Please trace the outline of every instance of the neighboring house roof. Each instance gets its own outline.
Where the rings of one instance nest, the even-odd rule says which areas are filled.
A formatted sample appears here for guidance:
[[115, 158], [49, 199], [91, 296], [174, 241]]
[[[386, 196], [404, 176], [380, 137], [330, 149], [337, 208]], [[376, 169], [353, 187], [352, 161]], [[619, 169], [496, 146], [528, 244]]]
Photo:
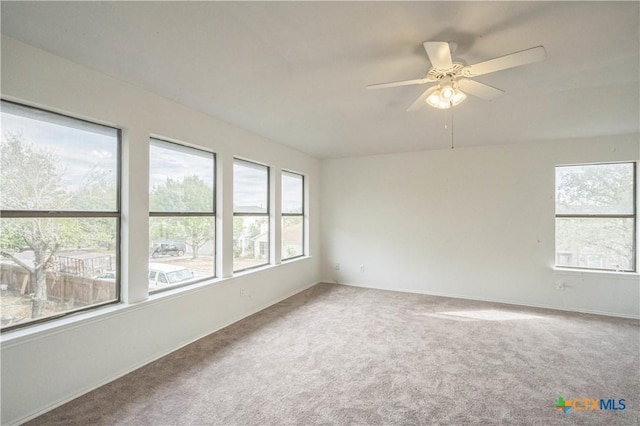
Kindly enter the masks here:
[[[302, 234], [302, 229], [303, 223], [298, 224], [286, 227], [283, 231], [282, 238], [283, 243], [290, 242], [296, 244], [300, 243], [300, 237]], [[265, 231], [252, 238], [253, 241], [268, 241], [268, 231]]]
[[250, 240], [263, 242], [268, 241], [268, 236], [269, 232], [267, 231], [265, 231], [252, 238]]

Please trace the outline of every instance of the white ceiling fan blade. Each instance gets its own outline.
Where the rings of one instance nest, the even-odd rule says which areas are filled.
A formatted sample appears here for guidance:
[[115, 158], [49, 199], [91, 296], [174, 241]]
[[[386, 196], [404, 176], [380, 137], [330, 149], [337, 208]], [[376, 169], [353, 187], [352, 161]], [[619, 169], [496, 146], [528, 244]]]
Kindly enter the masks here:
[[445, 42], [424, 42], [423, 45], [426, 51], [430, 61], [433, 67], [437, 69], [444, 70], [448, 70], [453, 67], [450, 48], [449, 43]]
[[466, 67], [464, 71], [464, 75], [470, 77], [477, 76], [524, 65], [544, 60], [547, 55], [543, 46], [538, 46], [533, 48], [528, 49], [486, 61]]
[[458, 87], [465, 93], [487, 100], [492, 100], [504, 93], [504, 91], [488, 85], [473, 80], [467, 79], [458, 79]]
[[438, 87], [438, 85], [436, 85], [429, 88], [412, 104], [408, 107], [407, 111], [414, 111], [426, 105], [426, 100], [431, 93], [435, 91]]
[[366, 86], [367, 89], [375, 89], [395, 87], [410, 85], [423, 84], [434, 81], [436, 81], [423, 76], [422, 78], [416, 79], [384, 83], [374, 84]]

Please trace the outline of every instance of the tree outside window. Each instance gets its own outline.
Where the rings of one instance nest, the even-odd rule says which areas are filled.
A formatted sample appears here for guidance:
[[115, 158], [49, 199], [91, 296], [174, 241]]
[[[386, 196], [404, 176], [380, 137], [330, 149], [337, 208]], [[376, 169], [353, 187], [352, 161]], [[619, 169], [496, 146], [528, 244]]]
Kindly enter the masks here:
[[556, 167], [556, 266], [623, 271], [635, 271], [636, 243], [636, 172], [635, 163], [615, 163], [613, 164], [600, 164], [561, 166]]
[[150, 289], [153, 290], [187, 284], [200, 279], [215, 277], [215, 155], [210, 152], [158, 139], [152, 138], [150, 142], [150, 186], [149, 199], [150, 205], [149, 238], [150, 272], [167, 272], [180, 277], [179, 281], [171, 282], [150, 279]]

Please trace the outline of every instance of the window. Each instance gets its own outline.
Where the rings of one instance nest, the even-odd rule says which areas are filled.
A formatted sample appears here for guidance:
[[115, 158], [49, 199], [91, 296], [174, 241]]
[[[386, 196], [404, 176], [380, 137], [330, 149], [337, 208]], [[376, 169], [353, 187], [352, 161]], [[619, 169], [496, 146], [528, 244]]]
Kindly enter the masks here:
[[236, 159], [234, 163], [233, 200], [234, 209], [233, 228], [234, 258], [233, 262], [234, 272], [263, 265], [269, 264], [269, 167], [250, 162]]
[[281, 229], [282, 235], [282, 247], [281, 251], [283, 260], [294, 258], [304, 255], [304, 177], [300, 174], [284, 171], [282, 173], [282, 225]]
[[556, 266], [621, 271], [635, 271], [636, 207], [636, 172], [635, 163], [617, 163], [615, 164], [601, 164], [562, 166], [556, 167]]
[[9, 102], [2, 101], [1, 118], [2, 136], [0, 144], [0, 298], [2, 306], [2, 329], [5, 330], [119, 301], [119, 246], [120, 210], [119, 182], [120, 131], [116, 129]]
[[155, 290], [183, 285], [215, 276], [215, 155], [210, 152], [152, 138], [150, 142], [150, 190], [149, 197], [150, 209], [149, 232], [149, 289]]

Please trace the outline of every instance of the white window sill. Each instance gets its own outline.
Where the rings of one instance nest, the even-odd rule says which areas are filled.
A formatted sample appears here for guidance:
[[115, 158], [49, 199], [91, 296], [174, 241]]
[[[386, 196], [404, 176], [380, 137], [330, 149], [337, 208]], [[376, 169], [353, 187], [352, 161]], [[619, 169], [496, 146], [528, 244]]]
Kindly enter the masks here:
[[617, 279], [621, 279], [640, 280], [640, 273], [636, 272], [613, 271], [601, 270], [584, 269], [578, 268], [573, 268], [553, 267], [553, 270], [556, 275], [586, 276], [599, 276], [606, 277], [604, 276], [614, 277]]

